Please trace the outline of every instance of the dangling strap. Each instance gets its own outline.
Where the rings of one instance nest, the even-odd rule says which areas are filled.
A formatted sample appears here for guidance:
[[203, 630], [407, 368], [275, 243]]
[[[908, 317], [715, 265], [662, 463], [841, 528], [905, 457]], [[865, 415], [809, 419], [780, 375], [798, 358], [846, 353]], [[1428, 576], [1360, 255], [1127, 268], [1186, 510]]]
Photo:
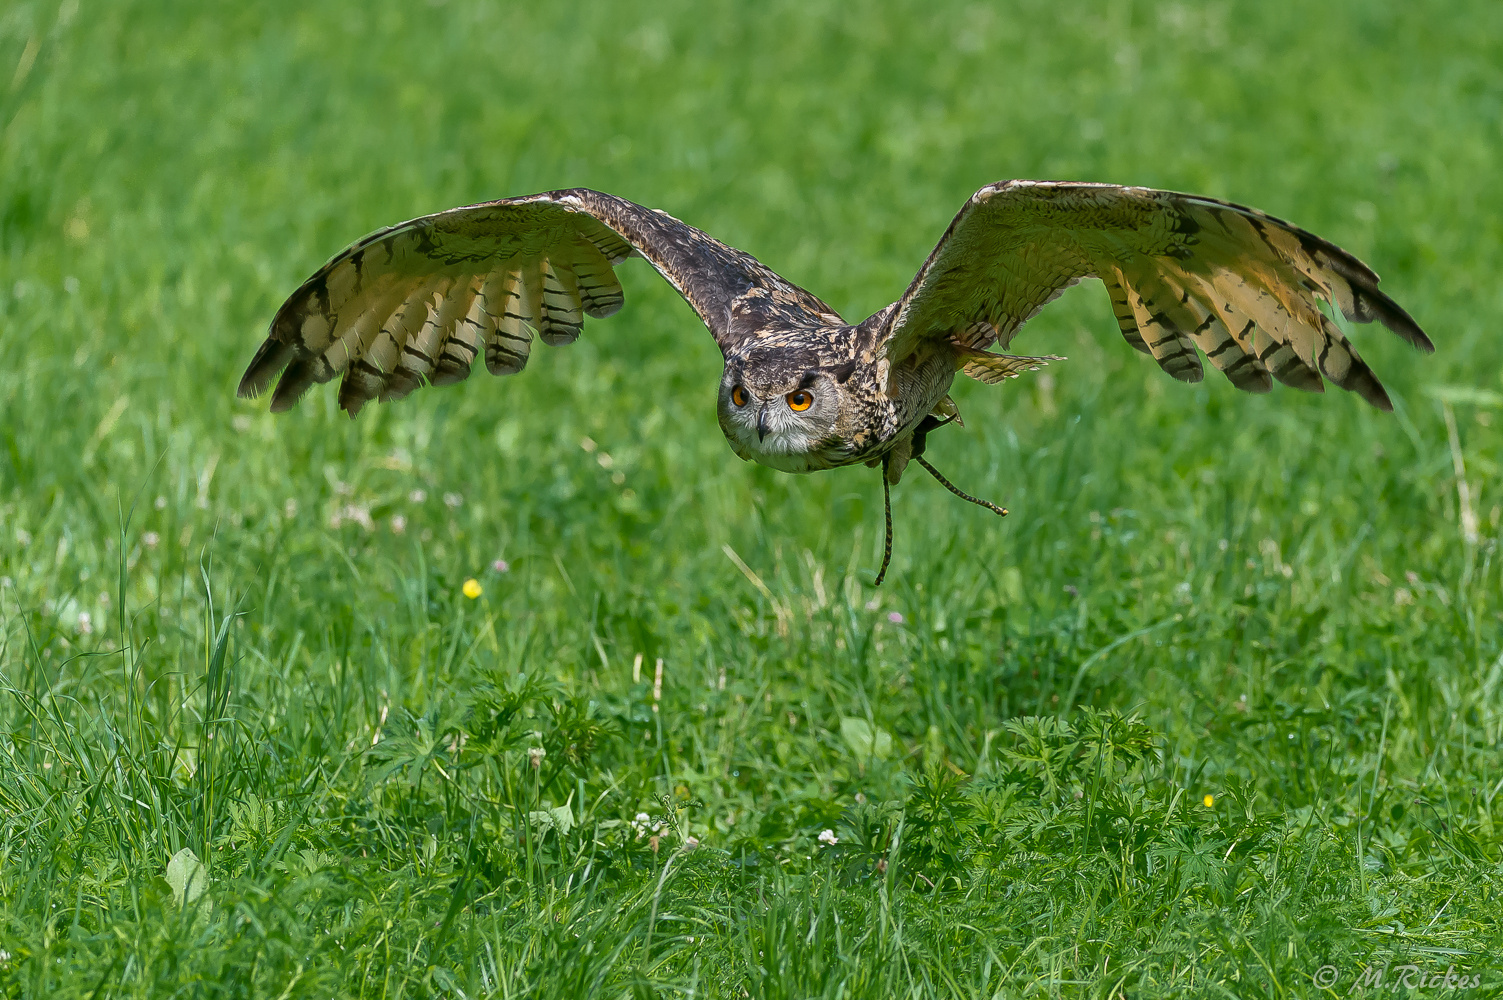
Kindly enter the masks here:
[[1000, 516], [1008, 515], [1008, 510], [988, 501], [970, 495], [957, 488], [933, 467], [928, 461], [921, 457], [915, 457], [915, 460], [952, 493], [965, 500], [990, 510]]
[[885, 535], [884, 554], [881, 566], [873, 585], [877, 587], [881, 586], [889, 566], [891, 554], [893, 533], [890, 500], [890, 488], [887, 476], [887, 469], [889, 456], [884, 456], [882, 467], [882, 480], [884, 496]]

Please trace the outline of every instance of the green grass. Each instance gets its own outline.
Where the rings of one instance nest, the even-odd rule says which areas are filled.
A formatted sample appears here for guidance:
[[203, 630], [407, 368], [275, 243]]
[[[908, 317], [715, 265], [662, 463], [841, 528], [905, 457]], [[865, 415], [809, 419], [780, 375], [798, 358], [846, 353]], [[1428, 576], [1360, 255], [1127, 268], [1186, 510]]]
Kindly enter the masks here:
[[[1503, 7], [1491, 1], [1178, 4], [1006, 3], [298, 4], [18, 3], [0, 8], [0, 989], [5, 997], [1343, 997], [1366, 966], [1478, 974], [1480, 997], [1503, 985], [1503, 584], [1499, 563], [1503, 286]], [[507, 381], [485, 377], [343, 420], [328, 388], [276, 419], [232, 391], [278, 302], [331, 253], [374, 227], [473, 200], [586, 184], [660, 207], [747, 250], [856, 318], [895, 298], [967, 195], [1007, 176], [1107, 180], [1190, 190], [1246, 202], [1316, 230], [1370, 261], [1440, 347], [1427, 359], [1379, 329], [1357, 339], [1397, 404], [1384, 416], [1347, 394], [1242, 396], [1217, 377], [1177, 385], [1120, 341], [1100, 286], [1075, 289], [1030, 325], [1017, 349], [1071, 359], [1005, 387], [957, 386], [968, 426], [932, 436], [929, 456], [960, 486], [1012, 508], [1005, 522], [958, 501], [915, 471], [895, 493], [895, 567], [879, 592], [881, 488], [871, 469], [793, 478], [736, 461], [713, 420], [719, 354], [690, 310], [642, 264], [622, 268], [629, 308]], [[1311, 979], [1326, 964], [1342, 971], [1329, 991]]]

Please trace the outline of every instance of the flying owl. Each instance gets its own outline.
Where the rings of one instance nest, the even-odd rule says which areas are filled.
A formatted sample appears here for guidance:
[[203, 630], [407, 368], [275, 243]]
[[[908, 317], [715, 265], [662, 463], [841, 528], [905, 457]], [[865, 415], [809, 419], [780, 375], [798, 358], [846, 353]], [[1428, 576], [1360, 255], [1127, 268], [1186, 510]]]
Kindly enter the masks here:
[[516, 374], [526, 366], [535, 336], [550, 346], [577, 340], [585, 317], [608, 318], [624, 305], [614, 268], [632, 256], [643, 256], [694, 308], [725, 355], [716, 404], [721, 428], [736, 455], [787, 472], [803, 473], [860, 463], [882, 467], [887, 535], [879, 585], [890, 561], [892, 534], [889, 489], [914, 459], [956, 495], [1004, 515], [1005, 509], [957, 490], [922, 457], [927, 434], [960, 416], [948, 393], [957, 372], [992, 384], [1061, 358], [1003, 354], [1022, 325], [1066, 288], [1089, 276], [1103, 281], [1124, 339], [1179, 381], [1198, 382], [1203, 378], [1202, 354], [1240, 390], [1268, 393], [1274, 380], [1306, 391], [1323, 392], [1322, 376], [1385, 411], [1393, 405], [1376, 377], [1317, 299], [1357, 322], [1377, 320], [1421, 351], [1433, 352], [1433, 344], [1410, 316], [1381, 290], [1376, 273], [1346, 251], [1308, 232], [1251, 208], [1219, 200], [1141, 187], [1013, 180], [986, 186], [968, 200], [900, 299], [858, 323], [848, 323], [829, 306], [753, 258], [660, 211], [589, 189], [564, 190], [456, 208], [378, 231], [338, 254], [299, 287], [281, 307], [238, 387], [241, 398], [261, 394], [280, 372], [270, 409], [287, 411], [311, 386], [341, 376], [338, 404], [353, 417], [368, 401], [400, 399], [425, 383], [445, 385], [467, 379], [478, 356], [493, 375]]

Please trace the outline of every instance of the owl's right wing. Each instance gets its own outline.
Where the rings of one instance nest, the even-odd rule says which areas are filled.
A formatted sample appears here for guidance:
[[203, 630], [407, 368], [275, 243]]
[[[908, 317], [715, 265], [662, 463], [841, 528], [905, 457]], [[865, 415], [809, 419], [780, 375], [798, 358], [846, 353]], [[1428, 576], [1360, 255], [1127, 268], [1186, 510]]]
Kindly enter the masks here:
[[312, 385], [343, 375], [338, 404], [353, 416], [369, 399], [398, 400], [426, 382], [443, 386], [467, 378], [474, 360], [483, 353], [488, 370], [499, 376], [520, 371], [529, 357], [533, 331], [547, 344], [567, 344], [579, 337], [584, 317], [607, 317], [620, 309], [625, 298], [613, 268], [632, 255], [644, 256], [698, 313], [725, 354], [769, 325], [839, 324], [840, 316], [810, 293], [788, 282], [744, 252], [731, 248], [670, 216], [600, 192], [573, 189], [461, 207], [378, 231], [341, 252], [310, 277], [278, 310], [267, 336], [239, 383], [240, 397], [257, 396], [281, 373], [271, 400], [272, 411], [288, 410]]

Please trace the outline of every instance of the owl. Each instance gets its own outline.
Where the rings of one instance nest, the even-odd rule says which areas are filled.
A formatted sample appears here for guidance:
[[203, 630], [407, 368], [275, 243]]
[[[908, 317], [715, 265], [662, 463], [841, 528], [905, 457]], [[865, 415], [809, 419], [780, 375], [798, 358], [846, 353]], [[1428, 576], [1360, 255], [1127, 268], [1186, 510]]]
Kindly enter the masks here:
[[1268, 393], [1274, 380], [1306, 391], [1323, 392], [1323, 378], [1386, 411], [1393, 407], [1382, 385], [1320, 302], [1356, 322], [1378, 321], [1425, 353], [1434, 346], [1413, 319], [1378, 287], [1378, 275], [1351, 254], [1296, 226], [1242, 205], [1169, 191], [1101, 184], [1011, 180], [983, 187], [967, 201], [900, 299], [856, 324], [751, 257], [658, 210], [593, 190], [570, 189], [455, 208], [377, 231], [335, 256], [286, 299], [239, 384], [239, 396], [255, 397], [277, 380], [269, 407], [287, 411], [312, 385], [341, 377], [338, 404], [353, 417], [369, 400], [398, 400], [426, 383], [445, 386], [468, 378], [478, 357], [495, 376], [523, 370], [536, 339], [555, 347], [579, 338], [585, 317], [610, 317], [625, 301], [613, 269], [631, 257], [644, 257], [696, 311], [725, 356], [716, 402], [720, 427], [736, 455], [786, 472], [804, 473], [861, 463], [882, 469], [886, 534], [878, 586], [887, 572], [893, 541], [889, 490], [913, 460], [958, 496], [1005, 516], [1007, 510], [958, 490], [923, 457], [927, 434], [960, 418], [949, 391], [957, 372], [992, 385], [1061, 358], [1004, 354], [1020, 327], [1063, 290], [1087, 277], [1104, 283], [1122, 337], [1178, 381], [1200, 382], [1205, 358], [1240, 390]]

